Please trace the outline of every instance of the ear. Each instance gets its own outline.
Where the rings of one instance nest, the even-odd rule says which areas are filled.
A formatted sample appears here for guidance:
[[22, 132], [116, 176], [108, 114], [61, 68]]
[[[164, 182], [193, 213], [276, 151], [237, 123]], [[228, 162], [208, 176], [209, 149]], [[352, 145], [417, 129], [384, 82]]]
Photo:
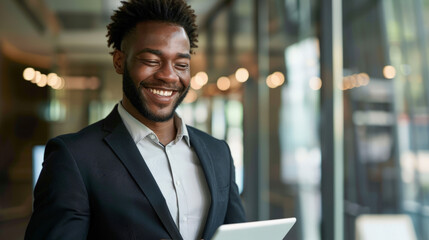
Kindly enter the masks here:
[[123, 74], [124, 72], [125, 62], [126, 58], [124, 53], [122, 51], [118, 50], [114, 50], [113, 55], [113, 64], [115, 69], [118, 74]]

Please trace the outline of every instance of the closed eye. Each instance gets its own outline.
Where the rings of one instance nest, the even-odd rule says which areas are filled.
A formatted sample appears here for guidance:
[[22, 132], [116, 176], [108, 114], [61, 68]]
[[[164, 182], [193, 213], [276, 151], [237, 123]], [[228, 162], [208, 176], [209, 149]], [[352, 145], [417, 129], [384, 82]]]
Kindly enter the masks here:
[[180, 70], [185, 70], [189, 69], [189, 64], [176, 64], [176, 68]]
[[140, 60], [140, 61], [149, 66], [157, 66], [159, 65], [159, 61], [155, 60], [142, 59], [144, 60]]

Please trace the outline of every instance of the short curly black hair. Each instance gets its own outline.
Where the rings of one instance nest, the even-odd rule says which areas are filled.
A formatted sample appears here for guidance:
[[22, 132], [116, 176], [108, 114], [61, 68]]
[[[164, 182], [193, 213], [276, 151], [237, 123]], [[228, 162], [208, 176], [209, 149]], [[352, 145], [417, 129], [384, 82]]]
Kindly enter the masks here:
[[183, 0], [132, 0], [128, 1], [121, 1], [122, 5], [114, 13], [111, 17], [112, 22], [107, 25], [108, 32], [106, 36], [107, 38], [108, 47], [112, 46], [114, 50], [121, 50], [121, 45], [123, 40], [129, 33], [133, 31], [138, 23], [146, 21], [158, 21], [176, 24], [183, 27], [189, 38], [191, 49], [197, 48], [198, 26], [197, 28], [195, 11]]

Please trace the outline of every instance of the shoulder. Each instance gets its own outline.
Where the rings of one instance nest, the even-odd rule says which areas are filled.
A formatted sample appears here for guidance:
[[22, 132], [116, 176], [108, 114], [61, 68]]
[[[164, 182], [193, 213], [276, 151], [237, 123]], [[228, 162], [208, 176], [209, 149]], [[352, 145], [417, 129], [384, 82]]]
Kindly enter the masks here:
[[59, 168], [59, 169], [63, 168], [63, 165], [71, 166], [76, 165], [84, 176], [83, 172], [93, 169], [92, 165], [96, 164], [98, 159], [102, 159], [104, 160], [111, 156], [111, 152], [104, 139], [108, 133], [103, 128], [103, 121], [101, 121], [90, 125], [77, 132], [61, 135], [53, 138], [48, 141], [45, 148], [45, 164], [51, 162], [51, 164], [57, 165], [55, 169]]
[[47, 148], [51, 145], [59, 145], [66, 146], [70, 149], [82, 149], [82, 150], [90, 148], [92, 146], [97, 145], [97, 143], [102, 143], [104, 138], [108, 133], [103, 128], [104, 123], [104, 119], [99, 121], [84, 128], [77, 132], [60, 135], [49, 140], [47, 144]]
[[116, 105], [109, 115], [104, 118], [84, 128], [77, 132], [73, 133], [66, 134], [58, 136], [49, 141], [55, 140], [59, 140], [65, 143], [74, 143], [78, 144], [78, 143], [82, 144], [90, 142], [96, 142], [102, 140], [118, 126], [123, 126], [123, 123], [120, 117]]
[[98, 122], [91, 124], [77, 132], [60, 135], [55, 138], [57, 138], [61, 139], [68, 142], [68, 141], [79, 140], [84, 140], [92, 137], [98, 135], [103, 132], [103, 120], [98, 121]]

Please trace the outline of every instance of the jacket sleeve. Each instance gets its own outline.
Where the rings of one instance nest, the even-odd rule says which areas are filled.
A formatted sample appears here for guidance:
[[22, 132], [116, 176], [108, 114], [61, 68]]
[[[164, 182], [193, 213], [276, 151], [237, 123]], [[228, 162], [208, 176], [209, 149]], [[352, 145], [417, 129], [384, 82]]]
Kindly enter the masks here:
[[230, 188], [228, 206], [224, 222], [224, 224], [235, 223], [245, 222], [246, 220], [245, 214], [241, 199], [239, 194], [238, 187], [235, 180], [235, 169], [232, 157], [228, 145], [225, 143], [227, 146], [229, 152], [230, 160], [230, 169], [229, 167], [230, 173]]
[[34, 203], [33, 212], [25, 234], [25, 239], [86, 239], [87, 237], [89, 226], [90, 211], [87, 190], [77, 164], [62, 138], [55, 138], [48, 142], [45, 152], [45, 157], [42, 170], [34, 191]]

